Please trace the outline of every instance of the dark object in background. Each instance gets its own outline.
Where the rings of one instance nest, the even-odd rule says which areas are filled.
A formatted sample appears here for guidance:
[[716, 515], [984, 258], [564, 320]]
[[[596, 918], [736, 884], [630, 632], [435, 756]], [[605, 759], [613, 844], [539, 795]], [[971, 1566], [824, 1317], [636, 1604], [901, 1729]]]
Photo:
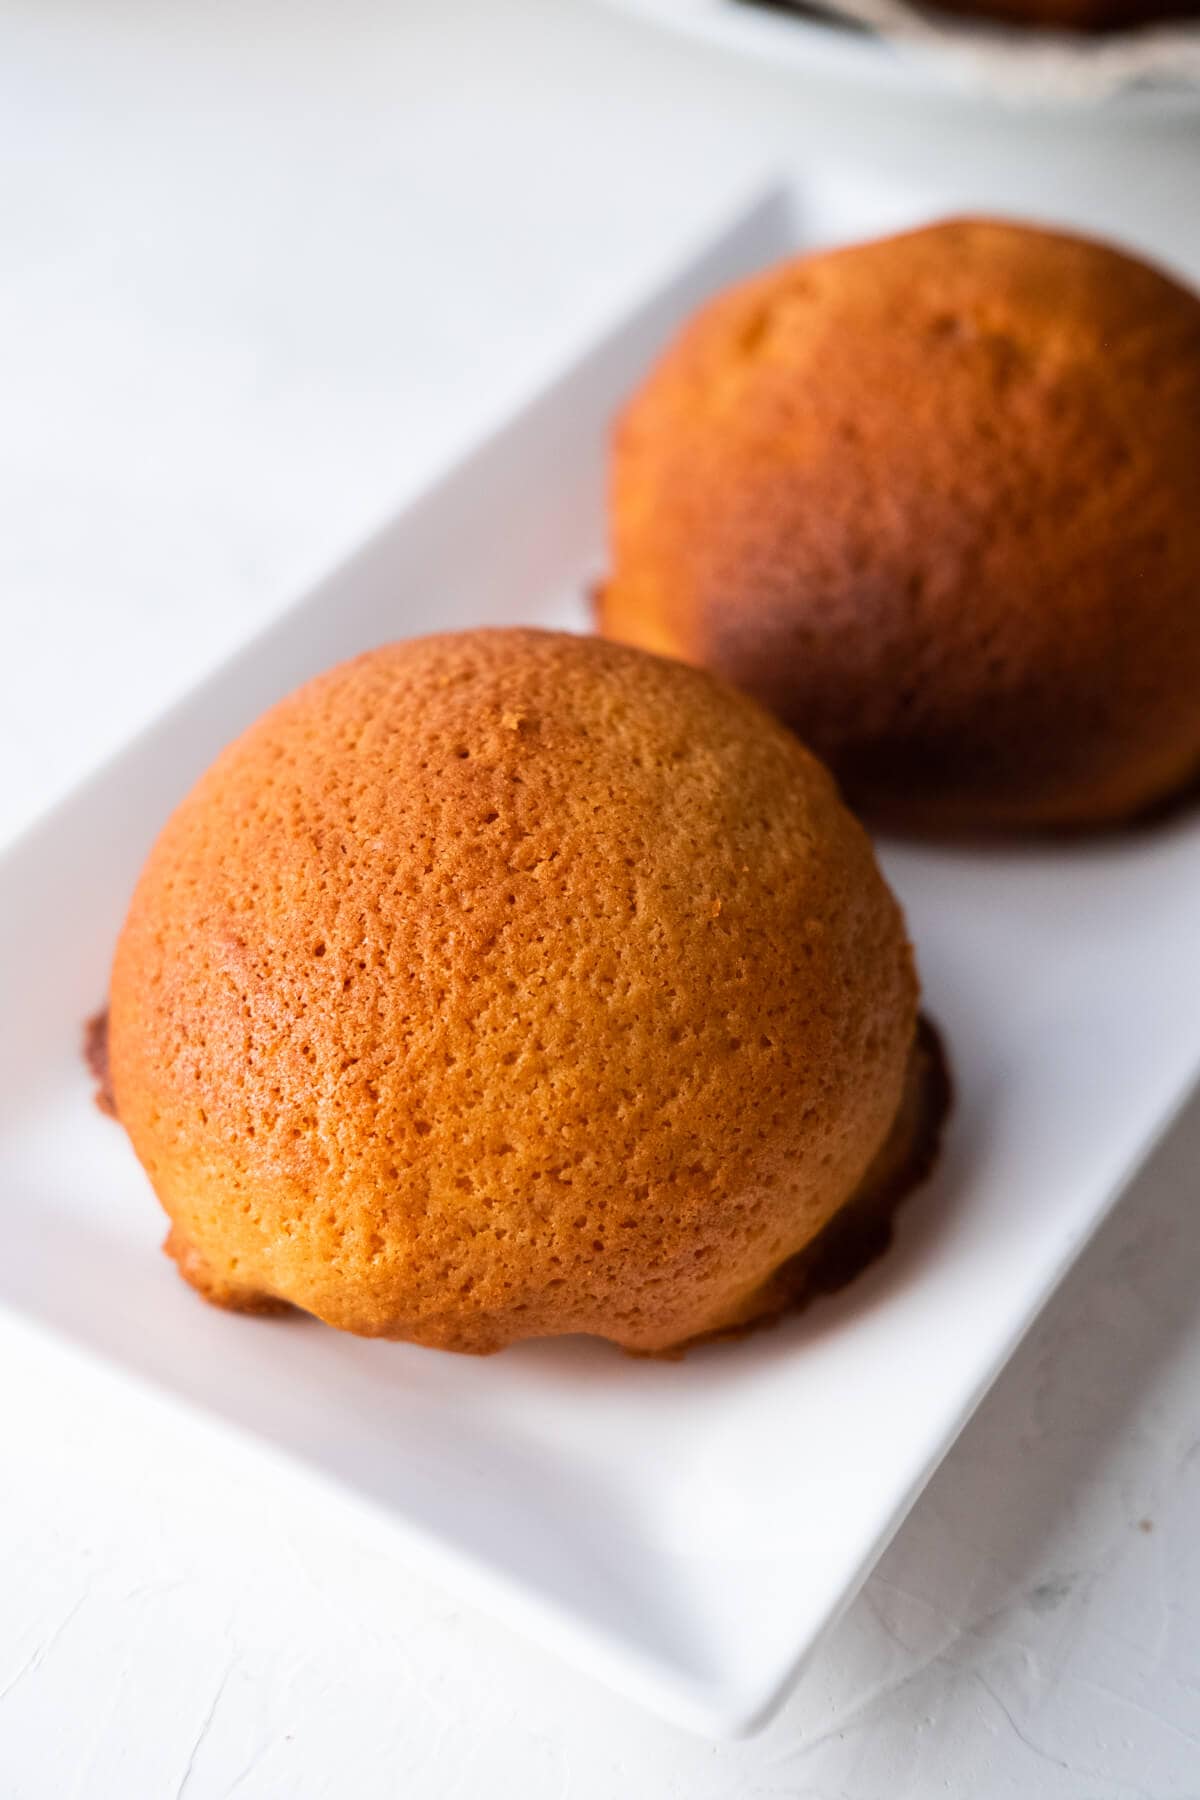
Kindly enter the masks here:
[[[1155, 23], [1200, 18], [1200, 0], [939, 0], [938, 4], [928, 6], [927, 10], [1025, 27], [1099, 34], [1131, 30]], [[857, 22], [839, 17], [835, 9], [805, 4], [800, 0], [732, 0], [733, 4], [824, 19], [829, 18], [854, 30]]]

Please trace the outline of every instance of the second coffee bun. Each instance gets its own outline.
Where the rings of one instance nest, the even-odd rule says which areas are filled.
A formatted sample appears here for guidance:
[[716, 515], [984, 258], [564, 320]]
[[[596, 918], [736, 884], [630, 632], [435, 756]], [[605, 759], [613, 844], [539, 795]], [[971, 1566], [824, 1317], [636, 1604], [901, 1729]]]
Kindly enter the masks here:
[[769, 705], [830, 763], [852, 802], [878, 818], [924, 828], [1083, 827], [1126, 820], [1176, 792], [1200, 770], [1200, 299], [1155, 268], [1096, 242], [1014, 224], [968, 218], [787, 263], [722, 295], [701, 312], [665, 355], [619, 422], [612, 481], [614, 572], [598, 603], [606, 634], [714, 668]]

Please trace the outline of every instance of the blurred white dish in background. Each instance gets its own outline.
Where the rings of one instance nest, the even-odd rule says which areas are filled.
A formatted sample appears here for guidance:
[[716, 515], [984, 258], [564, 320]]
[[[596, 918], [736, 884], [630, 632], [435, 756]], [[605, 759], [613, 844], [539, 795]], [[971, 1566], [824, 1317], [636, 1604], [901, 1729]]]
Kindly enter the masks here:
[[779, 0], [604, 0], [610, 6], [706, 42], [814, 76], [848, 80], [901, 94], [925, 96], [935, 93], [985, 95], [1012, 106], [1075, 108], [1103, 105], [1129, 112], [1193, 111], [1200, 107], [1200, 21], [1092, 36], [1026, 29], [919, 11], [904, 0], [827, 0], [831, 12], [844, 12], [844, 18], [824, 18]]

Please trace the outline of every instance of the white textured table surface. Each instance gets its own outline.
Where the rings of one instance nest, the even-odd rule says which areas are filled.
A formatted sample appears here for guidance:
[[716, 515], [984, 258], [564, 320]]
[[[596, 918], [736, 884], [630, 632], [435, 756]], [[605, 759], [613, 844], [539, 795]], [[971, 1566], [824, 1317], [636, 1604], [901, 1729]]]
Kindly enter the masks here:
[[[954, 204], [1034, 211], [1119, 234], [1200, 275], [1200, 123], [1124, 126], [1006, 119], [960, 104], [897, 108], [726, 64], [568, 0], [172, 4], [0, 5], [0, 590], [7, 654], [0, 664], [0, 835], [8, 835], [289, 597], [639, 288], [727, 190], [771, 157], [871, 206], [912, 183]], [[212, 1464], [200, 1443], [47, 1349], [35, 1355], [0, 1325], [0, 1800], [216, 1800], [216, 1796], [540, 1800], [750, 1800], [754, 1797], [1195, 1800], [1200, 1796], [1200, 1109], [1193, 1109], [1077, 1270], [977, 1416], [778, 1721], [749, 1744], [712, 1745], [658, 1725], [453, 1604], [352, 1538], [301, 1490]]]

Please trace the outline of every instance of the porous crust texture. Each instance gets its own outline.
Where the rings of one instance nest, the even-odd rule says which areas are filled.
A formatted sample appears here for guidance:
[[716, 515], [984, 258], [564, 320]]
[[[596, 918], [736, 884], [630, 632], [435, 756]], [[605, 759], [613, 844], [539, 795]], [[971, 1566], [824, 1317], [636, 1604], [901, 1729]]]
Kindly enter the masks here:
[[649, 1353], [745, 1322], [780, 1303], [771, 1277], [820, 1233], [893, 1139], [916, 1046], [917, 984], [902, 919], [865, 838], [821, 764], [754, 704], [704, 673], [603, 641], [514, 629], [436, 637], [386, 647], [332, 670], [274, 708], [223, 754], [170, 820], [142, 873], [116, 952], [110, 992], [109, 1058], [116, 1110], [172, 1222], [168, 1247], [190, 1282], [217, 1303], [248, 1308], [288, 1302], [352, 1332], [480, 1353], [529, 1337], [585, 1331]]
[[1095, 826], [1131, 818], [1186, 784], [1200, 768], [1200, 299], [1153, 268], [1098, 243], [999, 221], [962, 220], [789, 263], [727, 292], [698, 314], [637, 394], [618, 425], [612, 475], [613, 576], [599, 596], [600, 627], [610, 636], [713, 667], [766, 703], [830, 763], [853, 804], [901, 825], [957, 830]]

